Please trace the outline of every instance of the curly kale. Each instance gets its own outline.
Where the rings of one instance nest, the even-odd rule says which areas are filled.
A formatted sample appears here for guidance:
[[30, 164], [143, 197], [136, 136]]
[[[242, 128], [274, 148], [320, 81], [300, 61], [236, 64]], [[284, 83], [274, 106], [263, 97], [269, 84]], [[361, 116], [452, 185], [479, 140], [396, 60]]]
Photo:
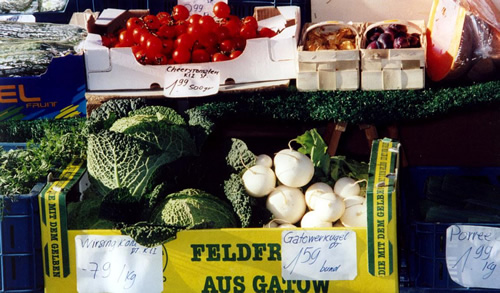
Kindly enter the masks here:
[[227, 165], [231, 167], [233, 171], [238, 173], [254, 165], [256, 160], [256, 156], [253, 152], [249, 150], [247, 145], [243, 140], [235, 138], [231, 138], [232, 144], [230, 149], [226, 157]]
[[272, 219], [272, 214], [265, 207], [265, 198], [256, 198], [249, 196], [246, 192], [240, 175], [236, 174], [231, 174], [229, 179], [224, 181], [224, 192], [227, 198], [233, 206], [233, 209], [239, 218], [241, 227], [243, 228], [250, 227], [261, 227]]

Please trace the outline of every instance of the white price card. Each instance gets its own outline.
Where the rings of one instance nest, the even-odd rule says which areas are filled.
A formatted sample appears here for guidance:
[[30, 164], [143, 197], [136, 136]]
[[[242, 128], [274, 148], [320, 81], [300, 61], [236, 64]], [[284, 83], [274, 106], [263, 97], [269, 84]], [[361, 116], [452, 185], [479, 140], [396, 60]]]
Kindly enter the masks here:
[[75, 239], [77, 286], [78, 293], [106, 293], [125, 292], [136, 293], [143, 292], [158, 293], [163, 291], [162, 251], [162, 247], [160, 246], [150, 248], [139, 245], [130, 236], [112, 235], [77, 235]]
[[227, 0], [226, 1], [222, 0], [179, 0], [176, 2], [180, 5], [184, 5], [190, 11], [190, 15], [194, 14], [207, 15], [213, 16], [213, 7], [215, 3], [219, 2], [223, 2], [227, 3]]
[[470, 225], [452, 225], [446, 229], [446, 262], [449, 274], [453, 281], [464, 287], [474, 287], [500, 289], [500, 268], [497, 270], [497, 264], [500, 264], [500, 228]]
[[200, 66], [172, 65], [166, 66], [165, 79], [164, 96], [173, 98], [196, 97], [207, 96], [217, 94], [219, 90], [220, 76], [220, 71], [205, 67]]
[[357, 265], [356, 234], [354, 231], [344, 230], [340, 231], [334, 230], [300, 230], [284, 230], [282, 233], [281, 246], [282, 244], [282, 277], [286, 280], [353, 280], [357, 275]]

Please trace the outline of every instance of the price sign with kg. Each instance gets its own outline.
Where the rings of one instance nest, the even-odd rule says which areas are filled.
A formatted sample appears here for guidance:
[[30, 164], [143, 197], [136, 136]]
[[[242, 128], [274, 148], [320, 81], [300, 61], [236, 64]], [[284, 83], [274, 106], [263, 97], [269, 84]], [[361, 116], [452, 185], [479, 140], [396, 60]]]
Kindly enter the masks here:
[[162, 247], [160, 246], [150, 248], [139, 245], [130, 236], [112, 235], [77, 235], [75, 239], [76, 261], [77, 289], [79, 293], [121, 293], [125, 292], [136, 293], [148, 292], [153, 293], [159, 293], [163, 291], [163, 286]]
[[173, 98], [196, 97], [207, 96], [216, 94], [219, 90], [220, 76], [220, 71], [200, 66], [190, 66], [172, 65], [166, 67], [165, 78], [164, 96]]
[[356, 234], [354, 231], [310, 230], [286, 230], [282, 232], [282, 277], [286, 280], [353, 280], [357, 275], [357, 265]]
[[500, 268], [496, 266], [500, 265], [500, 228], [470, 225], [452, 225], [446, 229], [446, 262], [449, 274], [453, 281], [464, 287], [476, 287], [483, 288], [500, 289]]

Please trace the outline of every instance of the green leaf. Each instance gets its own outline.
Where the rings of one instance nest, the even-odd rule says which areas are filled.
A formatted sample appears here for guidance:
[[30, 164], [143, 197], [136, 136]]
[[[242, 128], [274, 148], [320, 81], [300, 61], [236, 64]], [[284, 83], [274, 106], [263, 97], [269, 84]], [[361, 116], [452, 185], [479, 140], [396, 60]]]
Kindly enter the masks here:
[[303, 134], [299, 136], [294, 140], [302, 146], [297, 150], [304, 154], [309, 155], [314, 165], [317, 170], [319, 169], [323, 174], [323, 176], [327, 176], [329, 174], [330, 166], [330, 157], [328, 153], [328, 147], [322, 137], [315, 128], [307, 131]]

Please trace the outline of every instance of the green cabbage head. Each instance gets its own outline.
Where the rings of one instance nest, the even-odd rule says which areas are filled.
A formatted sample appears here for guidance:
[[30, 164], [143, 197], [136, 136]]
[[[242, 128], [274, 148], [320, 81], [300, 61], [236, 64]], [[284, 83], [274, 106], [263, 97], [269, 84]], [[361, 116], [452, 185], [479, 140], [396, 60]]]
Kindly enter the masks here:
[[196, 153], [195, 143], [188, 130], [187, 126], [182, 117], [170, 108], [159, 106], [149, 106], [138, 112], [132, 112], [128, 116], [117, 119], [108, 129], [104, 129], [96, 133], [89, 133], [87, 155], [87, 166], [90, 177], [101, 195], [105, 195], [111, 190], [118, 188], [126, 188], [133, 197], [141, 197], [150, 191], [150, 183], [157, 170], [162, 166], [184, 156], [192, 155]]

